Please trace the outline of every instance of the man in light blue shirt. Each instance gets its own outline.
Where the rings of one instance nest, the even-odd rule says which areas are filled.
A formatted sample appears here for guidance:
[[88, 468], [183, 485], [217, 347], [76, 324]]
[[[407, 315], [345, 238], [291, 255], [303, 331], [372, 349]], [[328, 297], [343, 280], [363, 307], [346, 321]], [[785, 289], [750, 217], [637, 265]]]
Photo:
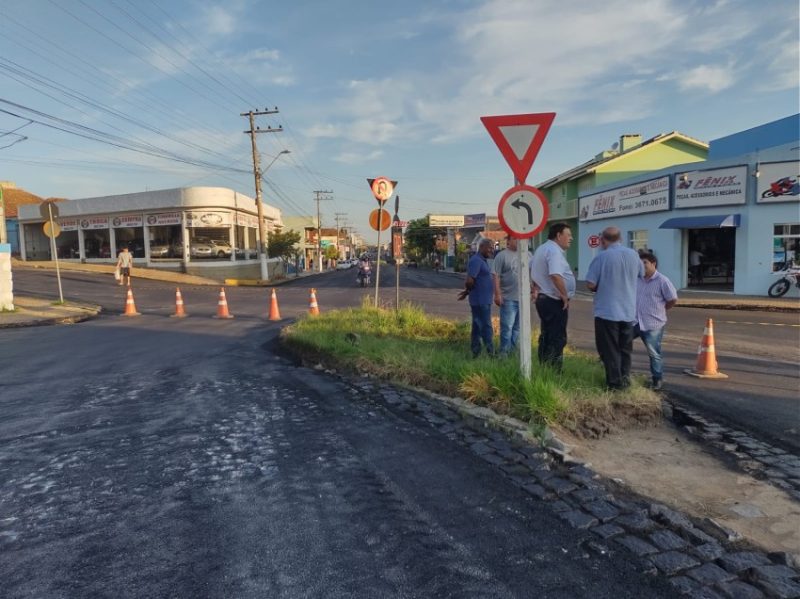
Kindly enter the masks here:
[[555, 223], [549, 228], [547, 241], [536, 249], [530, 266], [531, 278], [533, 283], [536, 309], [541, 321], [540, 335], [538, 341], [538, 357], [540, 364], [549, 364], [559, 371], [562, 369], [564, 348], [567, 342], [567, 328], [569, 303], [575, 292], [575, 277], [564, 253], [571, 246], [572, 236], [570, 227], [565, 223]]
[[605, 369], [607, 387], [612, 390], [621, 390], [630, 386], [631, 357], [633, 348], [634, 326], [636, 319], [637, 280], [644, 275], [644, 269], [636, 251], [620, 244], [621, 234], [618, 227], [608, 227], [601, 233], [601, 245], [603, 249], [592, 261], [586, 276], [587, 285], [590, 290], [595, 292], [593, 313], [595, 318], [595, 339], [598, 352]]

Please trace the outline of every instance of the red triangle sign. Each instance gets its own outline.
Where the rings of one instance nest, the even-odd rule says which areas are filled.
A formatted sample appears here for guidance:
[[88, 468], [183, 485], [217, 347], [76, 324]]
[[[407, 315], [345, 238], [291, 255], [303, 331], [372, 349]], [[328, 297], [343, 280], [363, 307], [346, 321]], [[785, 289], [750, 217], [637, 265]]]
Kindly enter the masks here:
[[557, 113], [535, 113], [531, 114], [492, 116], [483, 116], [481, 120], [507, 162], [519, 184], [524, 184], [531, 168]]

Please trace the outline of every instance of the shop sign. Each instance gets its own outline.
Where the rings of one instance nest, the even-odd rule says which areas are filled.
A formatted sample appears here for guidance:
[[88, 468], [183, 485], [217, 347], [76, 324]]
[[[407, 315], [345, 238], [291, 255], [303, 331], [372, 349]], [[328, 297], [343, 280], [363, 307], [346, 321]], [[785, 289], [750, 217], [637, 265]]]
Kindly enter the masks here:
[[235, 214], [236, 226], [243, 226], [253, 228], [258, 228], [258, 218], [255, 216], [243, 213], [237, 212]]
[[76, 218], [59, 218], [58, 223], [62, 231], [73, 231], [78, 230], [79, 226], [79, 220]]
[[186, 212], [187, 227], [200, 228], [229, 227], [231, 222], [230, 213], [226, 212]]
[[428, 217], [430, 227], [463, 227], [464, 225], [465, 219], [463, 215], [437, 215], [429, 214]]
[[181, 224], [181, 212], [169, 212], [167, 213], [150, 214], [145, 217], [145, 220], [148, 226], [154, 226], [177, 225]]
[[486, 213], [481, 214], [474, 214], [464, 215], [464, 227], [486, 227]]
[[143, 226], [143, 218], [141, 214], [136, 215], [124, 215], [112, 217], [111, 222], [113, 228], [134, 227], [139, 227]]
[[580, 197], [580, 208], [579, 217], [580, 221], [585, 221], [621, 217], [653, 212], [669, 210], [669, 176], [659, 178], [599, 193], [592, 194]]
[[107, 229], [109, 226], [109, 217], [89, 217], [80, 219], [80, 228], [86, 230], [103, 229]]
[[763, 163], [758, 166], [759, 173], [757, 189], [757, 203], [767, 203], [800, 201], [800, 162], [796, 161], [791, 162]]
[[677, 173], [675, 180], [675, 208], [686, 208], [723, 205], [742, 204], [746, 203], [747, 166], [738, 166], [727, 168]]

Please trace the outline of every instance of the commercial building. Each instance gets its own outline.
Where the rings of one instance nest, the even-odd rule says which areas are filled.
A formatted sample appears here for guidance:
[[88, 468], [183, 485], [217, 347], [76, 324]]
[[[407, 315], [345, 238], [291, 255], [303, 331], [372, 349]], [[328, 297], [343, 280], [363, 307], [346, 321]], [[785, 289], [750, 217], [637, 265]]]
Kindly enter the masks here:
[[[637, 175], [661, 169], [671, 165], [702, 161], [707, 158], [708, 144], [673, 130], [643, 141], [640, 134], [628, 134], [620, 136], [619, 141], [590, 160], [536, 185], [548, 197], [549, 209], [549, 223], [562, 222], [569, 224], [575, 237], [581, 236], [582, 221], [578, 217], [578, 198], [592, 190]], [[575, 268], [578, 262], [578, 249], [574, 243], [567, 253], [568, 262]], [[536, 246], [546, 240], [548, 226], [536, 238]]]
[[[118, 252], [127, 245], [137, 263], [152, 268], [170, 269], [215, 278], [234, 277], [259, 278], [260, 270], [257, 252], [258, 218], [254, 199], [227, 188], [205, 187], [189, 187], [65, 201], [58, 203], [57, 223], [61, 229], [55, 243], [58, 259], [101, 263], [115, 261]], [[43, 231], [43, 220], [38, 205], [25, 205], [18, 208], [20, 254], [23, 260], [52, 260], [50, 240]], [[263, 213], [268, 233], [283, 227], [280, 209], [264, 204]], [[269, 263], [270, 275], [282, 273], [282, 261], [273, 258]]]
[[772, 273], [791, 263], [800, 262], [800, 114], [710, 142], [708, 161], [678, 165], [634, 177], [630, 177], [579, 194], [579, 232], [573, 244], [579, 252], [578, 277], [583, 278], [593, 257], [599, 250], [594, 245], [594, 236], [607, 226], [614, 225], [622, 230], [625, 243], [636, 249], [647, 248], [655, 252], [659, 260], [659, 269], [680, 288], [710, 289], [748, 295], [764, 295], [775, 278]]

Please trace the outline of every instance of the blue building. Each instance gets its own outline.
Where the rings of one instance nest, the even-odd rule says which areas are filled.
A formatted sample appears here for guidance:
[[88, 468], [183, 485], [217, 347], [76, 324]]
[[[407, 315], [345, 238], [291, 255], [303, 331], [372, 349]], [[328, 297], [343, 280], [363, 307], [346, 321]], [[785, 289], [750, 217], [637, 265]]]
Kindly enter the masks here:
[[600, 250], [589, 247], [589, 236], [611, 225], [621, 228], [627, 245], [636, 249], [649, 248], [659, 258], [659, 269], [680, 288], [724, 291], [745, 295], [765, 295], [778, 270], [791, 263], [800, 265], [800, 114], [712, 141], [707, 161], [674, 166], [593, 189], [580, 197], [579, 277], [583, 278], [593, 257]]

